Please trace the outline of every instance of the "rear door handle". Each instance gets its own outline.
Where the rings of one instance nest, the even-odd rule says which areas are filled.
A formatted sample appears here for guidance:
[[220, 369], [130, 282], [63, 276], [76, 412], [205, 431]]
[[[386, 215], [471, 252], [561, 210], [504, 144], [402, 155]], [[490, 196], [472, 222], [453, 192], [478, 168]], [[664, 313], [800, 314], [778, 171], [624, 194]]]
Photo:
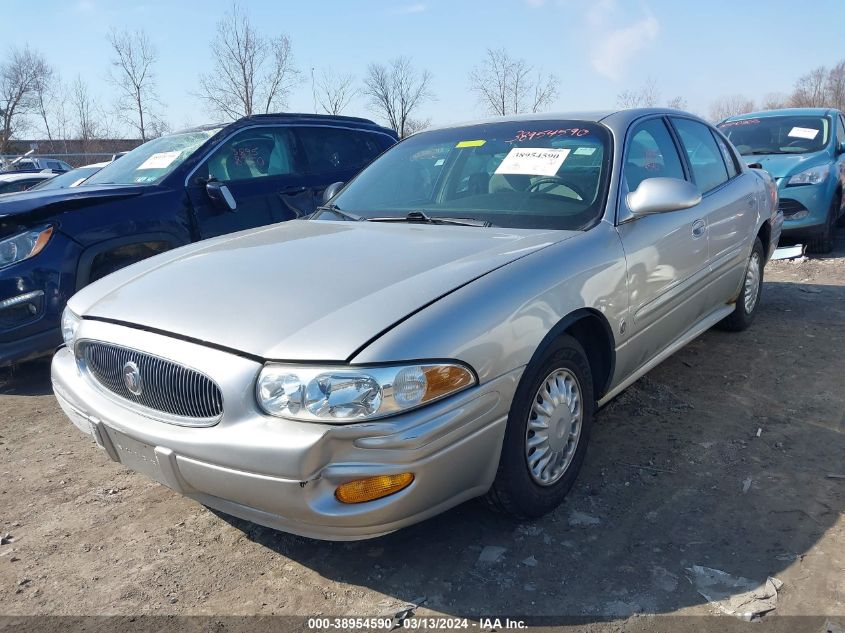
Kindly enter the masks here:
[[703, 219], [698, 219], [693, 222], [692, 227], [692, 237], [697, 238], [703, 236], [706, 230], [706, 225]]

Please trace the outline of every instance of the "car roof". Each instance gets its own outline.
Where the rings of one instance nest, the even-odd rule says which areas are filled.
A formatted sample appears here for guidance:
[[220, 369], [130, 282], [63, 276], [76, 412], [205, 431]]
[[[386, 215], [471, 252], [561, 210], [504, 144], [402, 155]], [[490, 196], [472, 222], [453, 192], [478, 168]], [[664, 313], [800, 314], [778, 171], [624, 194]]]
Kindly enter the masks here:
[[836, 110], [831, 108], [785, 108], [783, 109], [777, 109], [746, 113], [739, 115], [728, 117], [723, 121], [731, 121], [752, 118], [764, 118], [778, 116], [824, 116], [832, 112], [836, 112]]
[[270, 113], [268, 114], [259, 114], [243, 117], [233, 122], [201, 125], [178, 131], [181, 132], [204, 131], [226, 128], [232, 130], [258, 124], [301, 124], [306, 123], [325, 125], [333, 124], [385, 132], [393, 136], [397, 135], [392, 129], [384, 127], [369, 119], [349, 116], [301, 113]]
[[493, 123], [559, 121], [568, 120], [607, 123], [610, 127], [625, 126], [636, 119], [646, 115], [663, 114], [682, 115], [697, 119], [698, 117], [687, 112], [669, 108], [631, 108], [627, 109], [552, 112], [548, 113], [532, 113], [494, 117], [482, 119], [449, 124], [428, 128], [428, 130], [446, 129], [489, 124]]
[[18, 180], [36, 178], [48, 179], [56, 175], [57, 173], [40, 171], [17, 171], [13, 172], [0, 172], [0, 181], [7, 182]]

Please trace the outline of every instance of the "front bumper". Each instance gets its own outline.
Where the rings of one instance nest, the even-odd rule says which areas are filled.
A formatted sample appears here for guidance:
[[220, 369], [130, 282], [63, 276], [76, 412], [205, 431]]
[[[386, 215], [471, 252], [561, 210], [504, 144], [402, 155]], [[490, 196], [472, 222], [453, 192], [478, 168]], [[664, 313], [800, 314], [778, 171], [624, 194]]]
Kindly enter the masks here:
[[[778, 192], [780, 201], [780, 207], [784, 212], [784, 222], [782, 234], [785, 239], [813, 238], [821, 234], [825, 229], [831, 202], [831, 193], [826, 183], [817, 185], [804, 185], [785, 187], [780, 187]], [[794, 219], [795, 213], [802, 213], [805, 209], [808, 213], [799, 219]]]
[[[200, 369], [219, 384], [224, 398], [224, 415], [215, 426], [201, 428], [182, 426], [164, 422], [99, 388], [78, 366], [71, 350], [62, 347], [52, 359], [52, 386], [62, 408], [75, 425], [92, 436], [111, 458], [205, 505], [269, 527], [309, 537], [332, 540], [351, 540], [378, 536], [419, 521], [486, 492], [495, 477], [509, 408], [522, 368], [417, 411], [374, 422], [343, 425], [316, 424], [278, 419], [261, 413], [254, 402], [253, 385], [262, 364], [225, 352], [164, 336], [107, 323], [84, 320], [77, 335], [127, 346]], [[398, 493], [367, 503], [348, 505], [335, 500], [334, 491], [341, 483], [373, 475], [412, 472], [416, 476], [412, 484]]]

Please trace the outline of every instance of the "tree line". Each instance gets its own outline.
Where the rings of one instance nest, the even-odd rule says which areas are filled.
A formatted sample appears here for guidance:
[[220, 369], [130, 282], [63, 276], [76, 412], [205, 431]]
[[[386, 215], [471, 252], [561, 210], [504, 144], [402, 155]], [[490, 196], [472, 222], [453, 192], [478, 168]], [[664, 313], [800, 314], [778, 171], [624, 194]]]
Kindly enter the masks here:
[[[708, 111], [704, 116], [713, 122], [718, 122], [726, 118], [750, 112], [786, 108], [827, 107], [845, 111], [845, 58], [830, 68], [820, 66], [798, 77], [790, 92], [770, 92], [757, 99], [741, 94], [722, 95], [709, 104]], [[621, 92], [617, 95], [617, 106], [625, 108], [660, 106], [663, 102], [655, 79], [650, 77], [639, 87]], [[687, 109], [687, 102], [682, 96], [676, 96], [664, 102], [666, 106], [683, 110]]]
[[[116, 96], [108, 104], [94, 94], [81, 74], [69, 80], [60, 77], [41, 54], [28, 46], [10, 50], [0, 65], [0, 154], [8, 152], [9, 142], [27, 132], [44, 136], [56, 152], [71, 138], [85, 142], [114, 137], [122, 126], [144, 141], [170, 131], [163, 114], [165, 107], [158, 95], [155, 69], [160, 57], [145, 31], [111, 30], [107, 37], [110, 52], [108, 78]], [[291, 39], [285, 34], [270, 36], [257, 29], [242, 6], [235, 4], [219, 22], [209, 45], [213, 68], [199, 75], [192, 95], [204, 104], [210, 115], [233, 120], [253, 114], [285, 111], [290, 93], [308, 79], [295, 62]], [[384, 63], [370, 63], [360, 81], [352, 74], [339, 73], [330, 68], [311, 69], [310, 76], [314, 110], [336, 115], [343, 113], [357, 96], [365, 99], [369, 110], [404, 137], [431, 124], [418, 115], [422, 105], [434, 99], [431, 71], [416, 67], [410, 58], [401, 56]], [[558, 98], [559, 78], [501, 49], [489, 49], [467, 75], [467, 86], [487, 113], [501, 116], [548, 110]], [[712, 121], [757, 109], [824, 106], [845, 109], [845, 60], [830, 68], [819, 67], [798, 78], [790, 92], [766, 94], [758, 101], [740, 94], [722, 96], [711, 103], [707, 114]], [[650, 78], [641, 86], [617, 94], [618, 107], [648, 107], [662, 104], [684, 110], [688, 102], [680, 95], [663, 101], [655, 79]]]

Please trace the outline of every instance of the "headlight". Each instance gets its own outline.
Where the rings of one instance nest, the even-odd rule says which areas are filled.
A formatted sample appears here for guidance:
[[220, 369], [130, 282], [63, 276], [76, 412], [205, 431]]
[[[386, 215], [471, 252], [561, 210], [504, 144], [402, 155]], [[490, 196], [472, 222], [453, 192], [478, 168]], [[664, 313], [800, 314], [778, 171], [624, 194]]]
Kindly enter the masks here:
[[810, 168], [792, 176], [788, 180], [787, 185], [791, 185], [818, 184], [827, 179], [830, 169], [829, 165], [823, 165], [811, 168]]
[[47, 244], [53, 232], [53, 226], [43, 226], [0, 240], [0, 269], [37, 255]]
[[265, 366], [260, 373], [256, 385], [256, 397], [261, 408], [270, 415], [297, 420], [341, 423], [375, 419], [414, 409], [440, 399], [476, 384], [476, 378], [471, 370], [459, 363], [429, 363], [376, 367], [317, 367], [295, 366], [272, 363]]
[[76, 333], [81, 320], [78, 316], [73, 313], [68, 307], [65, 307], [61, 319], [61, 328], [64, 341], [68, 348], [73, 349]]

